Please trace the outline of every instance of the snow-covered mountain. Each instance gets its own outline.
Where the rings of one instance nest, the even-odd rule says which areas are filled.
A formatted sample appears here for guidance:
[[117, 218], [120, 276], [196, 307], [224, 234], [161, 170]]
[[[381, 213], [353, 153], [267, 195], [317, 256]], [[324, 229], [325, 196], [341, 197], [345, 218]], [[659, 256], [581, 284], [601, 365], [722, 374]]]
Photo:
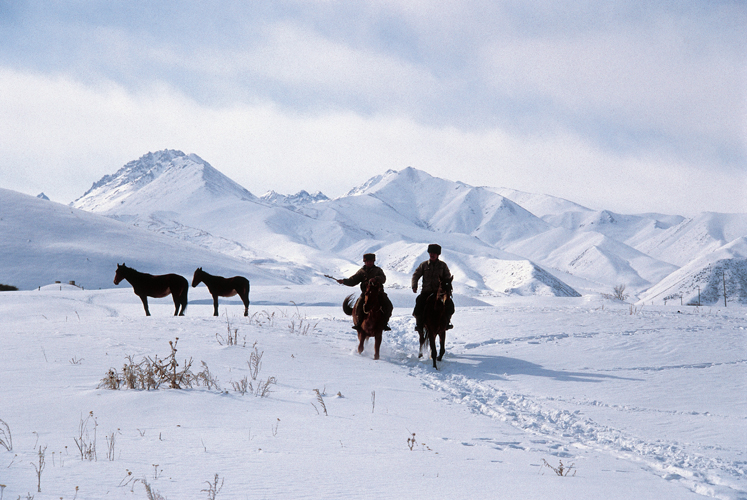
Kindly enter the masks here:
[[278, 205], [297, 206], [323, 201], [330, 200], [327, 196], [320, 192], [310, 194], [303, 189], [294, 195], [283, 195], [271, 190], [260, 197], [261, 200]]
[[[390, 287], [407, 287], [414, 268], [427, 257], [425, 250], [428, 243], [437, 240], [447, 249], [451, 268], [464, 290], [473, 293], [579, 295], [573, 288], [527, 259], [507, 253], [489, 242], [541, 231], [546, 224], [509, 200], [484, 190], [435, 178], [413, 169], [387, 173], [382, 182], [359, 189], [355, 194], [334, 200], [302, 192], [293, 197], [266, 195], [258, 199], [195, 156], [173, 151], [149, 154], [96, 183], [74, 206], [226, 253], [232, 257], [282, 262], [290, 269], [306, 266], [317, 270], [304, 278], [310, 280], [323, 274], [347, 275], [359, 266], [361, 254], [372, 250], [380, 255], [379, 264], [388, 270]], [[410, 177], [423, 177], [421, 189], [411, 184]], [[477, 218], [473, 214], [485, 211], [485, 217]], [[521, 262], [516, 266], [505, 266], [506, 262]], [[500, 289], [493, 288], [489, 283], [501, 284]]]
[[707, 305], [724, 304], [724, 291], [726, 296], [726, 303], [736, 303], [747, 304], [747, 237], [740, 237], [712, 252], [696, 259], [674, 272], [640, 296], [640, 303], [659, 303], [667, 301], [692, 305], [698, 304]]
[[312, 283], [324, 274], [349, 275], [359, 266], [362, 253], [375, 252], [392, 288], [408, 288], [412, 271], [426, 256], [427, 243], [440, 242], [460, 293], [477, 296], [528, 295], [574, 296], [580, 293], [610, 292], [614, 285], [625, 284], [634, 297], [664, 301], [657, 289], [693, 267], [720, 260], [739, 262], [739, 251], [716, 260], [713, 252], [741, 246], [735, 241], [747, 234], [747, 214], [703, 214], [692, 219], [675, 215], [647, 214], [629, 215], [593, 210], [564, 199], [503, 188], [479, 187], [437, 178], [417, 169], [391, 170], [374, 177], [336, 199], [303, 191], [289, 197], [272, 191], [258, 198], [195, 155], [167, 149], [146, 155], [98, 181], [71, 206], [166, 236], [176, 243], [197, 246], [210, 253], [224, 256], [267, 276], [298, 283]]
[[271, 265], [256, 266], [251, 259], [238, 259], [218, 250], [211, 250], [188, 241], [179, 240], [82, 210], [8, 190], [0, 189], [0, 282], [14, 285], [21, 289], [32, 289], [59, 281], [63, 283], [73, 282], [86, 288], [112, 288], [116, 264], [124, 261], [131, 267], [153, 274], [179, 273], [190, 277], [196, 268], [209, 263], [213, 273], [228, 275], [244, 274], [259, 283], [295, 282], [311, 270], [289, 269]]

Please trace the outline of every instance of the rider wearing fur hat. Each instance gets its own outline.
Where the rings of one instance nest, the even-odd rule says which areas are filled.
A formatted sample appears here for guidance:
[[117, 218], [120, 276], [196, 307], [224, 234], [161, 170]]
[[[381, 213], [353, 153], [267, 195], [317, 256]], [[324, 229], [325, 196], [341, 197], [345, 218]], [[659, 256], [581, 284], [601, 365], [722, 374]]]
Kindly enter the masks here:
[[[423, 310], [427, 297], [438, 291], [440, 280], [444, 280], [450, 278], [451, 274], [446, 263], [440, 260], [441, 248], [439, 244], [430, 244], [427, 250], [429, 254], [429, 259], [421, 263], [416, 269], [412, 276], [411, 284], [414, 293], [417, 293], [418, 287], [418, 282], [422, 276], [422, 285], [421, 292], [416, 299], [415, 307], [412, 314], [416, 319], [416, 331], [422, 334], [423, 326]], [[454, 312], [454, 305], [452, 300], [447, 301], [449, 324], [447, 330], [453, 327], [450, 323], [450, 319]]]
[[[383, 284], [386, 282], [386, 276], [383, 270], [375, 264], [376, 255], [372, 253], [367, 253], [363, 255], [364, 265], [354, 274], [348, 278], [344, 279], [336, 279], [338, 283], [351, 287], [360, 284], [361, 294], [356, 302], [355, 307], [358, 311], [358, 318], [363, 318], [363, 294], [366, 290], [367, 284], [371, 279], [382, 285], [382, 290], [379, 299], [388, 320], [391, 315], [393, 310], [393, 306], [387, 295], [383, 290]], [[355, 324], [353, 328], [357, 330], [361, 327]], [[383, 330], [390, 330], [388, 323]]]

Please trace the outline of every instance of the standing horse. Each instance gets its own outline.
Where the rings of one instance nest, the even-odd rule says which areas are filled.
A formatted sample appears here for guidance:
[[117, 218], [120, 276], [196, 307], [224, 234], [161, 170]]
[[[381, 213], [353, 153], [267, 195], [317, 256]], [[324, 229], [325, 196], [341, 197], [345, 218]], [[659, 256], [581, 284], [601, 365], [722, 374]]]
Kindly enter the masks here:
[[202, 270], [202, 268], [199, 268], [195, 271], [192, 283], [192, 287], [196, 287], [200, 282], [204, 282], [213, 298], [214, 312], [213, 316], [218, 316], [218, 297], [230, 297], [239, 295], [245, 307], [244, 316], [248, 316], [249, 299], [250, 285], [249, 280], [241, 276], [235, 276], [231, 278], [226, 278], [219, 276], [213, 276]]
[[[422, 357], [423, 348], [427, 336], [430, 346], [431, 356], [434, 368], [438, 369], [436, 360], [441, 361], [445, 353], [445, 342], [446, 332], [453, 309], [452, 296], [453, 290], [452, 286], [453, 276], [444, 280], [440, 280], [438, 291], [427, 298], [424, 306], [423, 319], [424, 324], [423, 333], [420, 333], [420, 350], [419, 357]], [[436, 338], [438, 335], [440, 342], [440, 353], [436, 357]]]
[[369, 280], [365, 291], [363, 297], [362, 317], [358, 317], [360, 313], [359, 308], [353, 306], [353, 294], [349, 295], [344, 301], [342, 306], [345, 314], [352, 316], [353, 322], [357, 327], [359, 344], [358, 349], [359, 354], [363, 352], [364, 348], [364, 342], [370, 337], [375, 338], [375, 344], [374, 359], [378, 360], [380, 356], [380, 349], [382, 338], [382, 333], [389, 319], [387, 314], [383, 308], [380, 299], [380, 294], [383, 290], [383, 286], [374, 279]]
[[176, 308], [174, 315], [183, 316], [187, 306], [189, 285], [188, 281], [183, 277], [177, 274], [155, 275], [139, 272], [132, 268], [127, 267], [123, 262], [122, 266], [118, 264], [114, 279], [114, 284], [118, 285], [123, 279], [128, 281], [133, 287], [134, 293], [139, 296], [143, 304], [145, 310], [146, 316], [150, 316], [148, 305], [147, 296], [161, 298], [171, 294]]

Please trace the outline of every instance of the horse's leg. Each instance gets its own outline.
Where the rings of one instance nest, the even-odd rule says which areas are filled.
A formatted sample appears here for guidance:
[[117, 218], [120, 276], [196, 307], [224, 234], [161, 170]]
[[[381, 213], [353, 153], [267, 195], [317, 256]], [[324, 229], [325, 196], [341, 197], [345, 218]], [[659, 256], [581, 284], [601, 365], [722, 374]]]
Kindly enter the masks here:
[[248, 309], [249, 305], [248, 294], [244, 293], [242, 293], [241, 296], [242, 301], [245, 307], [244, 315], [245, 317], [248, 316]]
[[174, 302], [175, 308], [174, 316], [178, 316], [179, 314], [181, 303], [181, 299], [180, 297], [175, 290], [172, 289], [171, 293], [173, 302]]
[[438, 361], [441, 361], [445, 353], [445, 343], [446, 331], [444, 330], [439, 333], [440, 345], [440, 350], [438, 358]]
[[382, 340], [382, 331], [378, 329], [375, 335], [375, 345], [374, 360], [378, 360], [380, 356], [380, 348]]
[[187, 286], [184, 290], [183, 297], [181, 312], [180, 311], [180, 316], [184, 316], [188, 303], [188, 293], [189, 289]]
[[419, 334], [419, 345], [420, 343], [419, 352], [419, 356], [417, 357], [422, 358], [423, 356], [423, 349], [426, 341], [426, 337], [424, 333], [422, 332], [418, 332]]
[[213, 294], [213, 298], [214, 312], [213, 316], [219, 316], [218, 309], [219, 309], [218, 300], [218, 296], [217, 294]]
[[359, 331], [358, 334], [359, 345], [358, 348], [358, 354], [362, 353], [364, 349], [364, 343], [366, 338], [363, 334], [363, 333]]
[[431, 357], [433, 361], [433, 368], [438, 369], [436, 361], [437, 359], [436, 337], [435, 333], [428, 332], [430, 333], [428, 334], [429, 340], [431, 353]]
[[147, 317], [151, 315], [149, 311], [148, 303], [147, 299], [147, 295], [141, 295], [140, 297]]

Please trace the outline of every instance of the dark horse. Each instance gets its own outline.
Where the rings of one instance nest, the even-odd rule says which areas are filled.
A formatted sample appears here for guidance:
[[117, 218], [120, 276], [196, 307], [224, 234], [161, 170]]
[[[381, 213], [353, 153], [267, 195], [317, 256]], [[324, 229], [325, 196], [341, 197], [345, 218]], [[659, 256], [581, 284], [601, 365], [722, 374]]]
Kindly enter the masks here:
[[358, 354], [362, 353], [364, 349], [364, 342], [370, 337], [375, 338], [375, 344], [374, 359], [378, 361], [380, 354], [380, 347], [382, 339], [382, 333], [389, 319], [381, 304], [380, 298], [380, 294], [383, 290], [383, 286], [374, 279], [370, 279], [368, 283], [362, 299], [363, 300], [362, 317], [358, 317], [360, 313], [359, 308], [353, 306], [353, 294], [349, 295], [344, 301], [342, 306], [345, 314], [352, 316], [354, 325], [357, 325], [359, 345], [358, 348]]
[[241, 276], [235, 276], [231, 278], [227, 278], [211, 275], [201, 269], [203, 268], [197, 268], [192, 281], [192, 287], [196, 287], [200, 282], [204, 282], [213, 298], [214, 312], [213, 316], [219, 316], [218, 311], [218, 297], [230, 297], [239, 295], [245, 307], [244, 316], [248, 316], [249, 299], [250, 285], [249, 280]]
[[113, 284], [118, 285], [123, 279], [128, 281], [133, 287], [134, 293], [139, 296], [143, 304], [145, 310], [146, 316], [150, 316], [148, 305], [147, 296], [161, 298], [171, 294], [176, 308], [174, 315], [183, 316], [187, 306], [189, 285], [188, 281], [183, 277], [177, 274], [155, 275], [139, 272], [134, 269], [127, 267], [123, 262], [122, 266], [118, 264]]
[[[423, 310], [423, 318], [424, 326], [423, 333], [420, 334], [420, 352], [419, 357], [422, 357], [423, 348], [427, 336], [430, 346], [431, 356], [434, 368], [438, 369], [436, 360], [441, 361], [445, 353], [445, 344], [446, 332], [453, 310], [452, 294], [453, 290], [452, 286], [453, 276], [444, 280], [440, 280], [438, 291], [427, 298]], [[436, 338], [438, 335], [440, 342], [440, 352], [436, 357]]]

